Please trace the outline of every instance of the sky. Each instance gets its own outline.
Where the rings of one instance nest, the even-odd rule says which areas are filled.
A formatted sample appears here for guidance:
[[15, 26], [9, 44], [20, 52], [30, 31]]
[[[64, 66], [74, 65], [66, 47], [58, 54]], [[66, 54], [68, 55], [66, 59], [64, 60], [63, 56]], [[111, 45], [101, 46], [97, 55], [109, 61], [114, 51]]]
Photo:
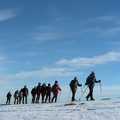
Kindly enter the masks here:
[[8, 119], [15, 120], [36, 120], [41, 120], [39, 119], [46, 120], [119, 120], [120, 118], [120, 98], [117, 99], [103, 100], [89, 101], [85, 101], [69, 103], [60, 103], [40, 104], [36, 104], [18, 105], [1, 105], [0, 108], [0, 112], [1, 120], [10, 120]]
[[[120, 58], [120, 6], [119, 8], [120, 1], [106, 0], [98, 1], [100, 0], [34, 0], [36, 1], [30, 0], [0, 0], [0, 93], [1, 97], [0, 99], [0, 103], [6, 102], [6, 95], [9, 90], [13, 94], [17, 89], [19, 90], [25, 86], [26, 84], [29, 89], [29, 93], [33, 87], [38, 85], [38, 82], [44, 83], [53, 85], [55, 80], [57, 80], [62, 90], [61, 93], [61, 101], [65, 101], [68, 97], [70, 91], [69, 86], [70, 81], [76, 76], [81, 84], [84, 86], [87, 77], [93, 70], [96, 74], [96, 79], [101, 81], [102, 91], [100, 94], [100, 85], [96, 83], [94, 92], [96, 98], [100, 99], [102, 94], [102, 97], [118, 97], [120, 94], [119, 92], [120, 88], [120, 73], [119, 75]], [[81, 88], [78, 88], [77, 99], [81, 94]]]

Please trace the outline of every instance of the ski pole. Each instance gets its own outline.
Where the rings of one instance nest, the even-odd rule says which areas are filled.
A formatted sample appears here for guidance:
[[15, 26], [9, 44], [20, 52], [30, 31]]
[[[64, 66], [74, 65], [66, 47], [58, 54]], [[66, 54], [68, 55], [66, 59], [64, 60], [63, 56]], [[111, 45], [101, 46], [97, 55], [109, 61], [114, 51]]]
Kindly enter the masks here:
[[[82, 89], [82, 85], [81, 88], [81, 95], [82, 97], [83, 90], [85, 86], [85, 84]], [[79, 99], [80, 101], [81, 96]]]
[[102, 92], [101, 81], [100, 82], [100, 86], [101, 98], [102, 100]]
[[85, 88], [85, 84], [83, 87], [83, 90], [81, 85], [81, 97], [78, 99], [80, 100], [82, 96], [84, 88]]
[[[87, 90], [88, 86], [87, 86], [84, 91], [82, 91], [81, 97], [79, 99], [80, 101], [82, 97], [86, 90]], [[85, 86], [84, 84], [84, 86], [83, 89]]]
[[59, 93], [58, 103], [59, 102], [61, 93], [61, 90]]
[[68, 101], [71, 93], [71, 89], [70, 91], [67, 99], [67, 103]]
[[82, 93], [82, 85], [81, 87], [81, 95]]

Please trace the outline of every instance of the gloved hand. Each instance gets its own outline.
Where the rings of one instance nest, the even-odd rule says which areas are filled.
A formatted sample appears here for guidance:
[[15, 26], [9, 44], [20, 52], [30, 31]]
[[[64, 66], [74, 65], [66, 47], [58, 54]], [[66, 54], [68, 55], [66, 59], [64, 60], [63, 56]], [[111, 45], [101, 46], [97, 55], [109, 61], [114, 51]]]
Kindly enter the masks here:
[[98, 81], [101, 82], [101, 80]]
[[84, 84], [87, 85], [87, 83]]

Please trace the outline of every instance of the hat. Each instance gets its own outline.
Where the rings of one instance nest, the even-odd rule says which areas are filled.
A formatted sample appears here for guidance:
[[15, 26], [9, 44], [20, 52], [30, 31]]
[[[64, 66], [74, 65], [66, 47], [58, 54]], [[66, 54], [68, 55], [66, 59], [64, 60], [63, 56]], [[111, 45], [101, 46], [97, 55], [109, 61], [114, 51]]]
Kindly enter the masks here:
[[93, 72], [92, 70], [91, 74], [95, 74], [94, 70]]
[[50, 86], [50, 83], [48, 83], [48, 86]]
[[56, 83], [58, 83], [57, 79], [55, 82]]
[[77, 80], [77, 77], [75, 75], [74, 79]]
[[42, 83], [39, 82], [38, 84], [40, 85]]

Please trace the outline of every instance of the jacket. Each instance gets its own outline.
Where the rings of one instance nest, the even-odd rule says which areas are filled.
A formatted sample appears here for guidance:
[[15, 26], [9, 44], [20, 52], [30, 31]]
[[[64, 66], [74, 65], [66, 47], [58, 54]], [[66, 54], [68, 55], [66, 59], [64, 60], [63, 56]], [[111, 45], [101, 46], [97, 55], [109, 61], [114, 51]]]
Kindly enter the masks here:
[[96, 85], [94, 84], [100, 82], [100, 80], [97, 81], [95, 77], [96, 76], [92, 76], [91, 74], [87, 77], [85, 85], [92, 86]]
[[77, 86], [83, 86], [80, 84], [79, 83], [77, 79], [75, 79], [71, 81], [69, 85], [72, 91], [77, 91]]
[[61, 90], [61, 89], [59, 85], [54, 84], [52, 87], [52, 90], [53, 94], [58, 94], [58, 90], [62, 91]]

